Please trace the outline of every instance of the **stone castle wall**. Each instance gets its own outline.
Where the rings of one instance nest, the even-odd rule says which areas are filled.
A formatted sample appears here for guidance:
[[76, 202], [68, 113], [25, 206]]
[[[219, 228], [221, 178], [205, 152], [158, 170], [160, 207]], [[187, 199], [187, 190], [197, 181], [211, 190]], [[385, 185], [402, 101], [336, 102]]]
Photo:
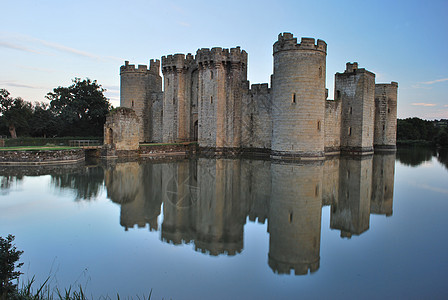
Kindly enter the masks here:
[[342, 100], [341, 116], [341, 150], [349, 153], [357, 152], [366, 153], [373, 152], [374, 108], [375, 74], [363, 69], [358, 69], [358, 63], [348, 63], [344, 73], [336, 73], [335, 80], [335, 100]]
[[284, 155], [315, 156], [322, 157], [324, 153], [324, 132], [325, 100], [326, 42], [318, 40], [316, 45], [315, 40], [310, 38], [303, 38], [299, 44], [292, 34], [279, 35], [278, 41], [274, 45], [274, 71], [272, 79], [273, 96], [272, 109], [273, 130], [272, 143], [273, 154]]
[[284, 274], [289, 274], [292, 269], [297, 275], [315, 271], [319, 268], [320, 258], [320, 242], [321, 222], [323, 162], [316, 162], [299, 165], [294, 165], [275, 163], [271, 164], [272, 188], [271, 201], [269, 209], [268, 227], [270, 235], [269, 250], [269, 264], [275, 273]]
[[150, 142], [157, 143], [158, 143], [162, 142], [163, 138], [163, 94], [164, 93], [161, 92], [157, 93], [153, 93], [151, 96], [152, 105], [150, 123], [151, 121], [152, 130], [152, 134]]
[[137, 68], [127, 62], [120, 68], [121, 82], [121, 106], [132, 108], [141, 121], [139, 141], [172, 143], [176, 142], [197, 141], [202, 149], [216, 153], [241, 152], [270, 154], [272, 158], [322, 159], [324, 155], [337, 154], [341, 151], [353, 154], [367, 154], [372, 152], [373, 148], [394, 150], [396, 141], [397, 83], [375, 85], [375, 74], [363, 69], [358, 69], [357, 63], [347, 63], [345, 72], [335, 74], [335, 100], [327, 100], [327, 90], [325, 86], [327, 45], [324, 41], [311, 38], [302, 38], [300, 42], [290, 33], [282, 33], [273, 45], [274, 61], [274, 71], [271, 77], [271, 89], [266, 83], [249, 86], [247, 79], [247, 53], [238, 47], [229, 49], [217, 48], [205, 48], [197, 50], [196, 55], [175, 54], [162, 57], [163, 91], [159, 60], [151, 60], [149, 69], [141, 64]]
[[397, 115], [397, 97], [398, 83], [392, 82], [389, 84], [375, 84], [375, 122], [374, 145], [376, 149], [385, 149], [394, 150], [396, 146]]
[[253, 84], [248, 92], [244, 94], [243, 98], [242, 113], [242, 125], [241, 127], [242, 131], [241, 135], [242, 135], [241, 145], [243, 148], [254, 149], [271, 149], [272, 131], [272, 124], [271, 111], [272, 98], [271, 89], [268, 88], [268, 83], [264, 84]]
[[139, 142], [141, 137], [140, 133], [141, 127], [141, 120], [137, 115], [134, 110], [124, 107], [120, 107], [108, 114], [104, 127], [104, 137], [105, 137], [103, 149], [105, 151], [104, 156], [116, 156], [118, 151], [137, 151], [139, 148]]
[[120, 68], [120, 106], [133, 109], [136, 113], [140, 120], [140, 131], [139, 142], [149, 142], [153, 140], [152, 133], [152, 122], [151, 120], [152, 102], [151, 98], [153, 93], [162, 92], [162, 79], [160, 75], [160, 60], [150, 60], [150, 68], [148, 69], [146, 65], [138, 65], [137, 69], [134, 65], [130, 65], [128, 61], [125, 62], [125, 65]]
[[341, 123], [341, 109], [342, 105], [340, 100], [325, 100], [325, 120], [324, 124], [325, 146], [325, 153], [339, 153], [340, 149], [341, 131], [340, 133]]

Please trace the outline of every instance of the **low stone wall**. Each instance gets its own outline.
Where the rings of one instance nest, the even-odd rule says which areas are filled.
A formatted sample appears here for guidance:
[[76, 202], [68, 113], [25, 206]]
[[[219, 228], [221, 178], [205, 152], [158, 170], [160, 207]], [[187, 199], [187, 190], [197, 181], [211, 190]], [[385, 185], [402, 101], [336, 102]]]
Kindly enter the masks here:
[[139, 152], [141, 157], [150, 156], [173, 155], [179, 154], [180, 155], [192, 154], [197, 152], [197, 143], [186, 143], [184, 144], [173, 144], [151, 145], [140, 145]]
[[74, 163], [81, 162], [85, 160], [85, 154], [83, 149], [69, 149], [65, 150], [44, 150], [42, 151], [24, 150], [0, 151], [0, 165], [29, 165], [52, 164], [69, 164]]

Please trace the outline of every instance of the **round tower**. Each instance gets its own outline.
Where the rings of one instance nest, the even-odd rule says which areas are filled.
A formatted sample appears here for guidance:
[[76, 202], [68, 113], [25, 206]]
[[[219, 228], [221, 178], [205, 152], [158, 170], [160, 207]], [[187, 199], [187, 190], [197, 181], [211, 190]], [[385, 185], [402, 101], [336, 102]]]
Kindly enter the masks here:
[[290, 274], [292, 269], [296, 275], [302, 275], [318, 270], [320, 262], [321, 213], [322, 199], [323, 161], [314, 161], [301, 164], [287, 164], [275, 162], [271, 165], [272, 185], [268, 222], [269, 234], [269, 265], [274, 272], [280, 274]]
[[278, 41], [273, 44], [274, 68], [272, 79], [273, 96], [272, 101], [273, 135], [272, 140], [272, 157], [287, 157], [298, 158], [303, 157], [320, 159], [324, 157], [324, 129], [325, 103], [326, 52], [327, 46], [325, 42], [317, 39], [317, 45], [314, 38], [302, 38], [299, 44], [291, 33], [283, 33], [278, 36]]

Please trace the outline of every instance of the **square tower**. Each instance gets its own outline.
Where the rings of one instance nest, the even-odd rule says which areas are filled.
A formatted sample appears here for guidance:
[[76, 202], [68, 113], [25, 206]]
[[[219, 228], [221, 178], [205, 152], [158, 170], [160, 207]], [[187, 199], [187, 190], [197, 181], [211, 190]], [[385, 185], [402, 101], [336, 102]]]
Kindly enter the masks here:
[[356, 154], [366, 154], [373, 153], [374, 121], [374, 106], [375, 84], [375, 74], [362, 68], [358, 70], [358, 63], [346, 63], [346, 69], [344, 73], [336, 73], [335, 78], [335, 100], [341, 100], [342, 104], [341, 113], [341, 151]]

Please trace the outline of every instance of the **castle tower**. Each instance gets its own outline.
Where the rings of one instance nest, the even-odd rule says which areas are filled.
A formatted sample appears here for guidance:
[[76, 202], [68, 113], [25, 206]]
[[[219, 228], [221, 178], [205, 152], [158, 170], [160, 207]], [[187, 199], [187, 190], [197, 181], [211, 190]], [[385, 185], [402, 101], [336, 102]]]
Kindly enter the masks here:
[[194, 62], [193, 57], [190, 53], [186, 56], [183, 54], [176, 54], [162, 57], [162, 70], [164, 77], [163, 114], [163, 132], [162, 134], [164, 142], [181, 142], [191, 140], [191, 69]]
[[278, 41], [274, 43], [273, 49], [274, 63], [274, 72], [272, 78], [272, 87], [273, 91], [272, 104], [273, 133], [272, 140], [272, 157], [283, 156], [323, 158], [324, 154], [324, 134], [325, 98], [326, 91], [325, 87], [326, 55], [327, 46], [325, 42], [317, 39], [317, 45], [314, 38], [302, 38], [301, 43], [297, 44], [297, 39], [290, 33], [283, 33], [278, 36]]
[[274, 163], [271, 165], [272, 183], [272, 190], [268, 221], [269, 241], [269, 265], [275, 273], [284, 274], [289, 274], [292, 269], [296, 275], [308, 274], [306, 273], [317, 271], [319, 267], [320, 257], [321, 217], [322, 198], [323, 164], [320, 160], [316, 162], [299, 165]]
[[372, 159], [373, 155], [365, 156], [341, 156], [339, 164], [339, 193], [338, 197], [331, 205], [330, 228], [341, 230], [341, 237], [351, 238], [352, 235], [359, 235], [369, 229], [371, 193], [372, 189]]
[[341, 113], [342, 113], [341, 122], [341, 131], [340, 135], [341, 151], [356, 154], [364, 154], [373, 153], [374, 119], [374, 104], [375, 82], [375, 74], [364, 69], [358, 69], [358, 63], [346, 63], [346, 69], [344, 73], [336, 73], [335, 78], [335, 100], [341, 100], [342, 104]]
[[161, 237], [164, 242], [175, 244], [188, 243], [193, 240], [195, 235], [194, 230], [195, 219], [194, 214], [198, 197], [197, 190], [197, 161], [180, 161], [162, 166], [162, 182], [163, 212], [164, 216], [161, 228]]
[[392, 82], [389, 84], [375, 84], [375, 121], [374, 144], [375, 150], [390, 150], [394, 151], [396, 148], [397, 115], [397, 102], [398, 82]]
[[196, 56], [196, 61], [198, 65], [198, 121], [199, 125], [198, 140], [200, 147], [211, 148], [215, 148], [219, 151], [228, 148], [239, 148], [241, 145], [241, 123], [243, 84], [247, 79], [247, 53], [238, 47], [230, 49], [215, 48], [209, 49], [198, 49]]
[[221, 254], [234, 255], [241, 252], [243, 248], [243, 242], [244, 226], [246, 217], [245, 202], [240, 196], [241, 168], [241, 161], [236, 159], [232, 160], [224, 159], [207, 159], [199, 158], [198, 163], [198, 192], [199, 196], [196, 207], [196, 225], [195, 250], [215, 256]]
[[152, 102], [151, 98], [153, 93], [160, 93], [162, 90], [162, 80], [160, 74], [160, 60], [151, 60], [149, 70], [146, 65], [138, 65], [137, 69], [134, 65], [130, 65], [128, 61], [125, 62], [125, 65], [120, 67], [120, 106], [130, 108], [134, 110], [141, 121], [140, 142], [148, 142], [152, 140], [152, 129], [151, 114]]
[[394, 182], [395, 160], [396, 157], [394, 152], [390, 153], [383, 153], [375, 154], [373, 158], [373, 166], [372, 189], [372, 194], [370, 208], [370, 213], [375, 214], [379, 214], [388, 216], [392, 216], [393, 210], [393, 200]]

